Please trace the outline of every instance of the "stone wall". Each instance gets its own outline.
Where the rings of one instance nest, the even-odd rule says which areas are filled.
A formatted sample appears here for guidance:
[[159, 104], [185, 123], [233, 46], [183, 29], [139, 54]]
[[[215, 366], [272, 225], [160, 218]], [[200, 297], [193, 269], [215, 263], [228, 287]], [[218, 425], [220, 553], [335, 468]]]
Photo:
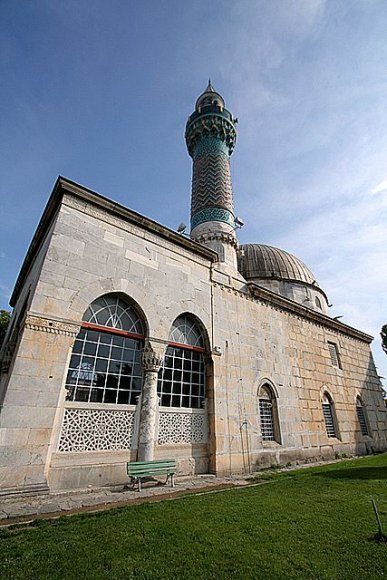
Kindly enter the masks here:
[[[299, 315], [290, 308], [280, 308], [265, 295], [261, 300], [222, 284], [216, 284], [214, 290], [214, 344], [220, 347], [223, 356], [214, 358], [216, 435], [216, 472], [221, 473], [250, 470], [262, 465], [326, 458], [385, 450], [387, 446], [387, 414], [383, 399], [382, 388], [374, 366], [368, 341], [354, 337], [347, 326], [334, 324], [343, 330], [332, 329], [330, 321], [320, 317], [320, 322]], [[258, 388], [265, 382], [270, 384], [276, 396], [276, 411], [278, 415], [278, 441], [262, 441], [258, 402]], [[327, 391], [332, 398], [337, 421], [338, 437], [327, 437], [322, 408], [322, 398]], [[367, 417], [371, 436], [362, 436], [356, 410], [356, 396], [361, 397]], [[328, 342], [337, 344], [341, 369], [332, 364]]]
[[[134, 451], [91, 451], [87, 454], [71, 453], [58, 455], [59, 435], [66, 407], [64, 382], [73, 344], [83, 315], [89, 304], [98, 297], [109, 292], [119, 292], [135, 303], [143, 317], [147, 336], [163, 347], [167, 345], [171, 326], [176, 317], [185, 312], [195, 315], [206, 329], [211, 329], [211, 307], [210, 260], [164, 239], [140, 225], [135, 225], [93, 204], [83, 202], [70, 195], [64, 197], [53, 232], [46, 243], [44, 264], [34, 273], [38, 279], [36, 286], [32, 291], [26, 323], [21, 332], [12, 370], [3, 380], [6, 393], [1, 416], [0, 438], [1, 486], [6, 490], [44, 489], [49, 481], [51, 488], [61, 488], [120, 483], [126, 476], [122, 456], [129, 460], [136, 456]], [[178, 452], [186, 469], [208, 471], [207, 445], [181, 444]], [[156, 453], [165, 455], [165, 446]], [[206, 336], [209, 349], [210, 337]]]
[[[220, 271], [204, 250], [166, 230], [161, 234], [141, 217], [126, 219], [123, 211], [69, 193], [64, 196], [57, 215], [51, 224], [18, 298], [20, 303], [29, 287], [30, 298], [11, 369], [3, 378], [5, 397], [0, 419], [0, 479], [3, 492], [77, 488], [89, 486], [121, 484], [126, 481], [125, 462], [136, 458], [137, 447], [132, 438], [121, 438], [116, 447], [105, 438], [93, 449], [81, 439], [76, 446], [67, 443], [63, 429], [71, 428], [71, 410], [79, 410], [75, 423], [81, 417], [90, 431], [91, 411], [105, 411], [101, 425], [107, 429], [116, 422], [133, 430], [136, 439], [136, 409], [129, 406], [85, 405], [66, 402], [64, 383], [70, 356], [83, 314], [93, 300], [110, 292], [119, 292], [133, 302], [142, 314], [147, 338], [162, 351], [166, 347], [172, 322], [182, 313], [191, 313], [199, 320], [206, 335], [207, 351], [207, 379], [206, 438], [175, 438], [180, 425], [193, 425], [190, 417], [165, 419], [171, 430], [162, 438], [155, 437], [155, 457], [177, 457], [181, 474], [210, 471], [221, 474], [255, 470], [258, 466], [386, 449], [386, 410], [366, 335], [262, 289], [253, 290], [236, 273]], [[278, 427], [275, 441], [263, 441], [258, 404], [258, 390], [266, 381], [275, 395], [274, 410]], [[327, 437], [322, 409], [322, 398], [326, 390], [333, 399], [339, 437]], [[364, 403], [371, 435], [362, 437], [355, 407], [358, 394]], [[327, 341], [337, 344], [341, 369], [332, 365]], [[113, 416], [115, 411], [126, 412], [127, 416]]]

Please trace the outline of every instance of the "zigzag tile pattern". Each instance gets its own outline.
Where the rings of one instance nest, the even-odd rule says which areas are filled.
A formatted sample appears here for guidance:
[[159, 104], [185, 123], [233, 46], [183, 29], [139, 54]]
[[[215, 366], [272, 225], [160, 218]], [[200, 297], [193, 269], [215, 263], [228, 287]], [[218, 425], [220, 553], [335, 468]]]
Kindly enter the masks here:
[[229, 157], [225, 155], [207, 155], [201, 156], [194, 160], [193, 169], [192, 189], [191, 216], [198, 211], [207, 207], [218, 207], [225, 208], [234, 214], [233, 205], [233, 197]]

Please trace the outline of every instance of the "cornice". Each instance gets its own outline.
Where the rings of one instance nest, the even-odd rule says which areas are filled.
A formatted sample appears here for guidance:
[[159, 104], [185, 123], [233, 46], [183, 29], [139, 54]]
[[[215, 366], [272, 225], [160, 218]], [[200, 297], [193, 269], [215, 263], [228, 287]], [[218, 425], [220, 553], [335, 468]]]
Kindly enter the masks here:
[[28, 313], [24, 323], [25, 328], [36, 331], [67, 336], [75, 337], [78, 333], [80, 329], [80, 324], [72, 321], [66, 320], [54, 319], [40, 315]]
[[263, 303], [278, 311], [285, 312], [294, 317], [308, 322], [332, 331], [338, 333], [344, 334], [352, 338], [369, 344], [374, 340], [372, 336], [318, 312], [307, 308], [291, 300], [270, 291], [251, 282], [246, 282], [246, 291], [238, 290], [217, 282], [213, 282], [214, 286], [222, 287], [227, 291], [247, 300]]
[[204, 244], [209, 241], [218, 241], [230, 245], [236, 249], [238, 248], [238, 243], [234, 234], [223, 232], [210, 232], [206, 233], [203, 233], [193, 239], [199, 243]]

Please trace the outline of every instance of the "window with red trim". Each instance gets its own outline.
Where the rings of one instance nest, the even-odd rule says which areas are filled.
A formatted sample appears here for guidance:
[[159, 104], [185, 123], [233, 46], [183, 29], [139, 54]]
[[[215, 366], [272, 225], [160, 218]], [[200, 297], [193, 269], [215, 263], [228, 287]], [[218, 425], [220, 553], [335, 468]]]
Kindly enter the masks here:
[[86, 311], [83, 320], [82, 327], [75, 340], [66, 381], [67, 396], [65, 400], [84, 402], [124, 404], [136, 404], [142, 385], [141, 351], [143, 344], [144, 331], [141, 321], [135, 310], [118, 295], [111, 294], [102, 297], [93, 302]]
[[205, 382], [204, 339], [201, 331], [196, 321], [187, 315], [182, 315], [177, 318], [172, 326], [170, 334], [170, 343], [166, 350], [163, 366], [159, 371], [158, 386], [158, 392], [161, 406], [185, 408], [202, 408], [205, 400]]

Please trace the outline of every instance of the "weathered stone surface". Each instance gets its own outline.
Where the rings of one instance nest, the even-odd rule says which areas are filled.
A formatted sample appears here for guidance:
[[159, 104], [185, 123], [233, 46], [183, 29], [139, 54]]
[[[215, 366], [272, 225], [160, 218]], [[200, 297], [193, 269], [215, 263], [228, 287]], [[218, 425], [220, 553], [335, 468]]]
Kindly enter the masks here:
[[[192, 473], [211, 469], [217, 473], [244, 472], [253, 466], [333, 456], [337, 453], [365, 453], [367, 448], [386, 449], [386, 409], [383, 402], [380, 384], [371, 356], [367, 337], [300, 307], [263, 289], [250, 290], [235, 276], [214, 266], [210, 254], [174, 233], [150, 228], [140, 220], [128, 219], [117, 210], [108, 210], [102, 202], [87, 203], [78, 196], [67, 194], [56, 223], [49, 227], [47, 236], [25, 281], [15, 313], [19, 312], [31, 285], [32, 289], [11, 373], [2, 377], [1, 390], [6, 393], [0, 419], [0, 485], [7, 488], [43, 484], [48, 477], [51, 489], [61, 490], [127, 483], [125, 462], [140, 457], [177, 457], [179, 472]], [[153, 350], [143, 360], [145, 372], [140, 421], [136, 423], [139, 439], [138, 446], [125, 454], [122, 450], [86, 453], [58, 453], [58, 442], [66, 400], [64, 384], [72, 348], [84, 313], [93, 300], [108, 292], [118, 292], [136, 304], [144, 316], [146, 335]], [[209, 431], [208, 446], [181, 445], [169, 446], [154, 445], [157, 428], [157, 372], [167, 344], [172, 323], [182, 313], [192, 314], [200, 321], [208, 346], [207, 400]], [[263, 441], [259, 407], [259, 388], [266, 380], [274, 389], [278, 441]], [[322, 397], [327, 391], [334, 401], [340, 438], [327, 438], [322, 409]], [[361, 396], [367, 416], [371, 437], [362, 436], [356, 413], [356, 396]], [[342, 368], [333, 367], [327, 341], [337, 344]], [[71, 509], [71, 500], [66, 500], [64, 509]], [[221, 354], [211, 354], [216, 346]]]

